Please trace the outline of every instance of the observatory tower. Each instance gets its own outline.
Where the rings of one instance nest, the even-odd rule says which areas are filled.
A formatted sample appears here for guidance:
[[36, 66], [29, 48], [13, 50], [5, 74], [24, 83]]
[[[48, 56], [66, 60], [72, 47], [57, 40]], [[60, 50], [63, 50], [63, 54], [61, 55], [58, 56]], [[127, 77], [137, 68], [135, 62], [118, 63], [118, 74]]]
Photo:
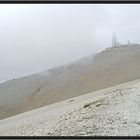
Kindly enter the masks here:
[[117, 45], [117, 38], [115, 33], [113, 33], [112, 38], [112, 47], [118, 46]]

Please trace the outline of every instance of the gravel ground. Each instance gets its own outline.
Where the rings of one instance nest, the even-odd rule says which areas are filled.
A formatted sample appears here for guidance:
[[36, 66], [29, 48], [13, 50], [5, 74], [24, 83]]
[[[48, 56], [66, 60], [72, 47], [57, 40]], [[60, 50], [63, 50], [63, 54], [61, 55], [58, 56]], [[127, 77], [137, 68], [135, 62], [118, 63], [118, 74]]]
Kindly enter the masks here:
[[[57, 108], [58, 103], [47, 109], [49, 110], [42, 109], [42, 111], [37, 110], [35, 111], [29, 112], [7, 119], [0, 121], [0, 135], [2, 136], [6, 135], [10, 136], [14, 135], [25, 136], [84, 136], [139, 136], [140, 134], [140, 81], [129, 83], [124, 85], [106, 89], [99, 92], [99, 96], [96, 96], [97, 92], [96, 91], [95, 98], [93, 93], [89, 94], [79, 97], [71, 99], [72, 100], [61, 102], [62, 106]], [[53, 110], [54, 106], [56, 109]], [[67, 105], [65, 105], [67, 101]]]

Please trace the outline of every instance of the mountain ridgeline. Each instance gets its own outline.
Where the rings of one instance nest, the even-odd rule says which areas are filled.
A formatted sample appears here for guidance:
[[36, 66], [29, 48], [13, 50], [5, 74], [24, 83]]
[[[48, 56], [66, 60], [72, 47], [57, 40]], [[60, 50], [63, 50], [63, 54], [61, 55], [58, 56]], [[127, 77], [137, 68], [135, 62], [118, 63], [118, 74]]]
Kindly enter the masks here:
[[57, 68], [52, 69], [36, 74], [29, 76], [24, 77], [13, 80], [0, 84], [0, 119], [2, 119], [31, 110], [51, 104], [60, 101], [69, 99], [73, 97], [79, 96], [94, 91], [109, 87], [123, 83], [135, 80], [140, 78], [140, 44], [130, 44], [128, 45], [122, 45], [118, 47], [108, 48], [101, 52], [83, 59], [74, 62]]

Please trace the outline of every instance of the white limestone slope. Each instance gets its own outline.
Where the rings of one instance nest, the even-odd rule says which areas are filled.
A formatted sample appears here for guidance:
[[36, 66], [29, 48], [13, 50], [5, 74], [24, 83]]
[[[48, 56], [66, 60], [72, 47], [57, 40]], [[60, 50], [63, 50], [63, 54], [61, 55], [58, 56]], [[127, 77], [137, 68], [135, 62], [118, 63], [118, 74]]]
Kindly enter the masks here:
[[99, 136], [103, 135], [114, 136], [133, 136], [140, 135], [140, 80], [130, 82], [115, 86], [109, 88], [94, 92], [67, 100], [34, 110], [11, 117], [6, 119], [0, 120], [0, 136], [13, 136], [11, 135], [18, 136], [33, 136], [38, 135], [45, 136], [43, 135], [50, 136], [59, 136], [63, 135], [68, 136], [74, 135], [75, 136], [81, 135], [90, 136], [94, 135]]

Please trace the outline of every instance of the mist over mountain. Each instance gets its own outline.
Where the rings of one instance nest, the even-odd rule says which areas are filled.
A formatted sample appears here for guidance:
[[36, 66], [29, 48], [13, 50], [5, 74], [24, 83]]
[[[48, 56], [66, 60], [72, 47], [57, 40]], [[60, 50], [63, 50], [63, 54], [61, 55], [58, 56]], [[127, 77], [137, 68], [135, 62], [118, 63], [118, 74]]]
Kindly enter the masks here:
[[95, 53], [102, 51], [103, 49], [111, 46], [111, 41], [112, 33], [115, 31], [119, 39], [124, 45], [129, 39], [131, 43], [140, 43], [139, 33], [140, 35], [139, 27], [140, 21], [139, 17], [140, 9], [140, 5], [132, 4], [134, 5], [124, 4], [81, 4], [48, 4], [50, 5], [44, 4], [28, 4], [23, 5], [17, 4], [2, 4], [0, 7], [0, 50], [0, 82], [1, 82], [21, 77], [56, 67], [76, 60], [89, 55]]
[[140, 44], [123, 45], [116, 47], [108, 48], [101, 52], [79, 60], [72, 62], [72, 63], [51, 69], [33, 75], [20, 78], [16, 79], [0, 84], [0, 118], [2, 119], [14, 115], [30, 110], [57, 102], [67, 99], [85, 94], [94, 91], [109, 87], [111, 86], [138, 79], [140, 78], [140, 72], [139, 74], [140, 68]]

